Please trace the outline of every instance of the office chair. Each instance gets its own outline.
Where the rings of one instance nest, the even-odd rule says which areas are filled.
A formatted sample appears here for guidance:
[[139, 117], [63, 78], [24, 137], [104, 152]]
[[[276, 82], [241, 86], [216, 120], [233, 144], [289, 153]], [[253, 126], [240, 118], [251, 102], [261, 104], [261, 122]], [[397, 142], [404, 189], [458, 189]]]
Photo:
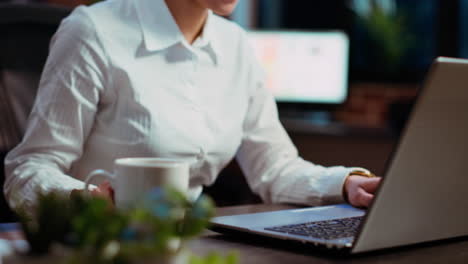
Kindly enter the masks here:
[[0, 122], [0, 184], [1, 188], [0, 203], [0, 222], [16, 221], [15, 215], [9, 208], [3, 195], [4, 173], [4, 159], [7, 153], [20, 142], [25, 130], [26, 122], [34, 101], [41, 73], [47, 57], [50, 39], [58, 27], [60, 21], [70, 13], [71, 9], [43, 4], [17, 4], [8, 3], [0, 5]]

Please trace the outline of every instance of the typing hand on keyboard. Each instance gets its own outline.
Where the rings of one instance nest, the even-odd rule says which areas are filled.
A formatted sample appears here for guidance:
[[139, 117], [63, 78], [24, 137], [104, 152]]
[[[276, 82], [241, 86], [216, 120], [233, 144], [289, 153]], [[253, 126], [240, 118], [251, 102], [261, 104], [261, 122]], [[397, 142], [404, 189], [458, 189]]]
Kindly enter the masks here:
[[346, 179], [344, 186], [344, 195], [346, 200], [352, 205], [356, 207], [368, 207], [373, 199], [374, 198], [374, 194], [381, 181], [381, 177], [375, 177], [371, 178], [365, 177], [358, 175], [351, 175]]

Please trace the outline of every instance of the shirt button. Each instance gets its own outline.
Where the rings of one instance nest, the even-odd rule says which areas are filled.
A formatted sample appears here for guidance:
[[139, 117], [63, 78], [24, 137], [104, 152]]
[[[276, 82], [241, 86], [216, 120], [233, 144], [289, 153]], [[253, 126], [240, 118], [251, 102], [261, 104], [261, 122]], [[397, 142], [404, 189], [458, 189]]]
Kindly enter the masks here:
[[196, 112], [200, 112], [200, 108], [195, 105], [191, 105], [192, 110]]
[[197, 160], [202, 160], [204, 157], [204, 153], [203, 149], [200, 148], [199, 153], [197, 155]]

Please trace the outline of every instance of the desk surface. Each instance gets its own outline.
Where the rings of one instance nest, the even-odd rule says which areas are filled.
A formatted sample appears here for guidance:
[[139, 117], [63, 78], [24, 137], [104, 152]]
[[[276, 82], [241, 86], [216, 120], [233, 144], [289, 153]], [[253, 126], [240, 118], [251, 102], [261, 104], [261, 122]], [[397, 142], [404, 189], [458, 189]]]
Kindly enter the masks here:
[[[312, 250], [310, 247], [300, 246], [282, 241], [268, 240], [259, 238], [249, 239], [224, 235], [209, 231], [206, 231], [200, 238], [190, 242], [189, 246], [193, 252], [202, 255], [215, 251], [225, 254], [233, 251], [238, 252], [240, 259], [240, 264], [249, 263], [261, 264], [265, 263], [288, 263], [292, 264], [311, 263], [317, 264], [344, 263], [377, 263], [381, 264], [390, 263], [432, 263], [468, 263], [468, 239], [463, 239], [440, 242], [411, 247], [401, 248], [373, 253], [365, 255], [340, 257], [328, 255]], [[293, 206], [283, 205], [271, 205], [260, 204], [256, 205], [238, 206], [218, 208], [217, 216], [228, 215], [276, 210], [294, 208]], [[19, 238], [13, 232], [0, 233], [0, 237], [10, 239]]]
[[[240, 263], [254, 263], [258, 264], [267, 263], [292, 263], [296, 264], [305, 263], [314, 263], [318, 264], [325, 263], [417, 263], [468, 263], [468, 239], [463, 239], [440, 242], [411, 247], [401, 248], [384, 251], [357, 256], [335, 257], [318, 252], [306, 247], [298, 247], [293, 244], [282, 241], [276, 241], [261, 239], [248, 239], [219, 234], [209, 231], [203, 235], [203, 237], [192, 242], [190, 246], [193, 251], [201, 254], [216, 250], [222, 252], [237, 251], [240, 256]], [[218, 215], [228, 215], [257, 212], [293, 208], [292, 206], [282, 205], [268, 205], [261, 204], [257, 205], [238, 206], [219, 208]]]

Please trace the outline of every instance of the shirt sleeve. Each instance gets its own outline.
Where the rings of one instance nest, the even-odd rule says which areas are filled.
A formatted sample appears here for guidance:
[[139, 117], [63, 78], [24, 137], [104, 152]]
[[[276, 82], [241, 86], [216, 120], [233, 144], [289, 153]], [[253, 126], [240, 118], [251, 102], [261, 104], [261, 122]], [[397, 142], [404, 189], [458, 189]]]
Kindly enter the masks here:
[[66, 174], [76, 159], [81, 156], [83, 149], [83, 144], [93, 126], [94, 119], [106, 77], [103, 70], [107, 67], [105, 56], [91, 21], [85, 14], [82, 7], [75, 10], [72, 14], [62, 22], [58, 30], [51, 40], [50, 53], [42, 74], [35, 103], [31, 112], [25, 134], [21, 143], [9, 152], [5, 160], [5, 171], [6, 179], [4, 187], [5, 195], [11, 207], [29, 209], [35, 205], [37, 191], [46, 192], [53, 191], [68, 193], [72, 190], [84, 188], [84, 183], [71, 177]]
[[240, 166], [243, 171], [252, 190], [261, 196], [264, 202], [275, 203], [290, 203], [312, 205], [317, 205], [344, 202], [342, 195], [342, 190], [345, 178], [354, 168], [347, 168], [342, 166], [326, 167], [314, 164], [304, 160], [298, 156], [298, 152], [279, 120], [275, 99], [264, 86], [263, 73], [258, 64], [254, 61], [250, 79], [253, 89], [250, 99], [246, 118], [243, 125], [243, 139], [239, 150], [236, 156]]

